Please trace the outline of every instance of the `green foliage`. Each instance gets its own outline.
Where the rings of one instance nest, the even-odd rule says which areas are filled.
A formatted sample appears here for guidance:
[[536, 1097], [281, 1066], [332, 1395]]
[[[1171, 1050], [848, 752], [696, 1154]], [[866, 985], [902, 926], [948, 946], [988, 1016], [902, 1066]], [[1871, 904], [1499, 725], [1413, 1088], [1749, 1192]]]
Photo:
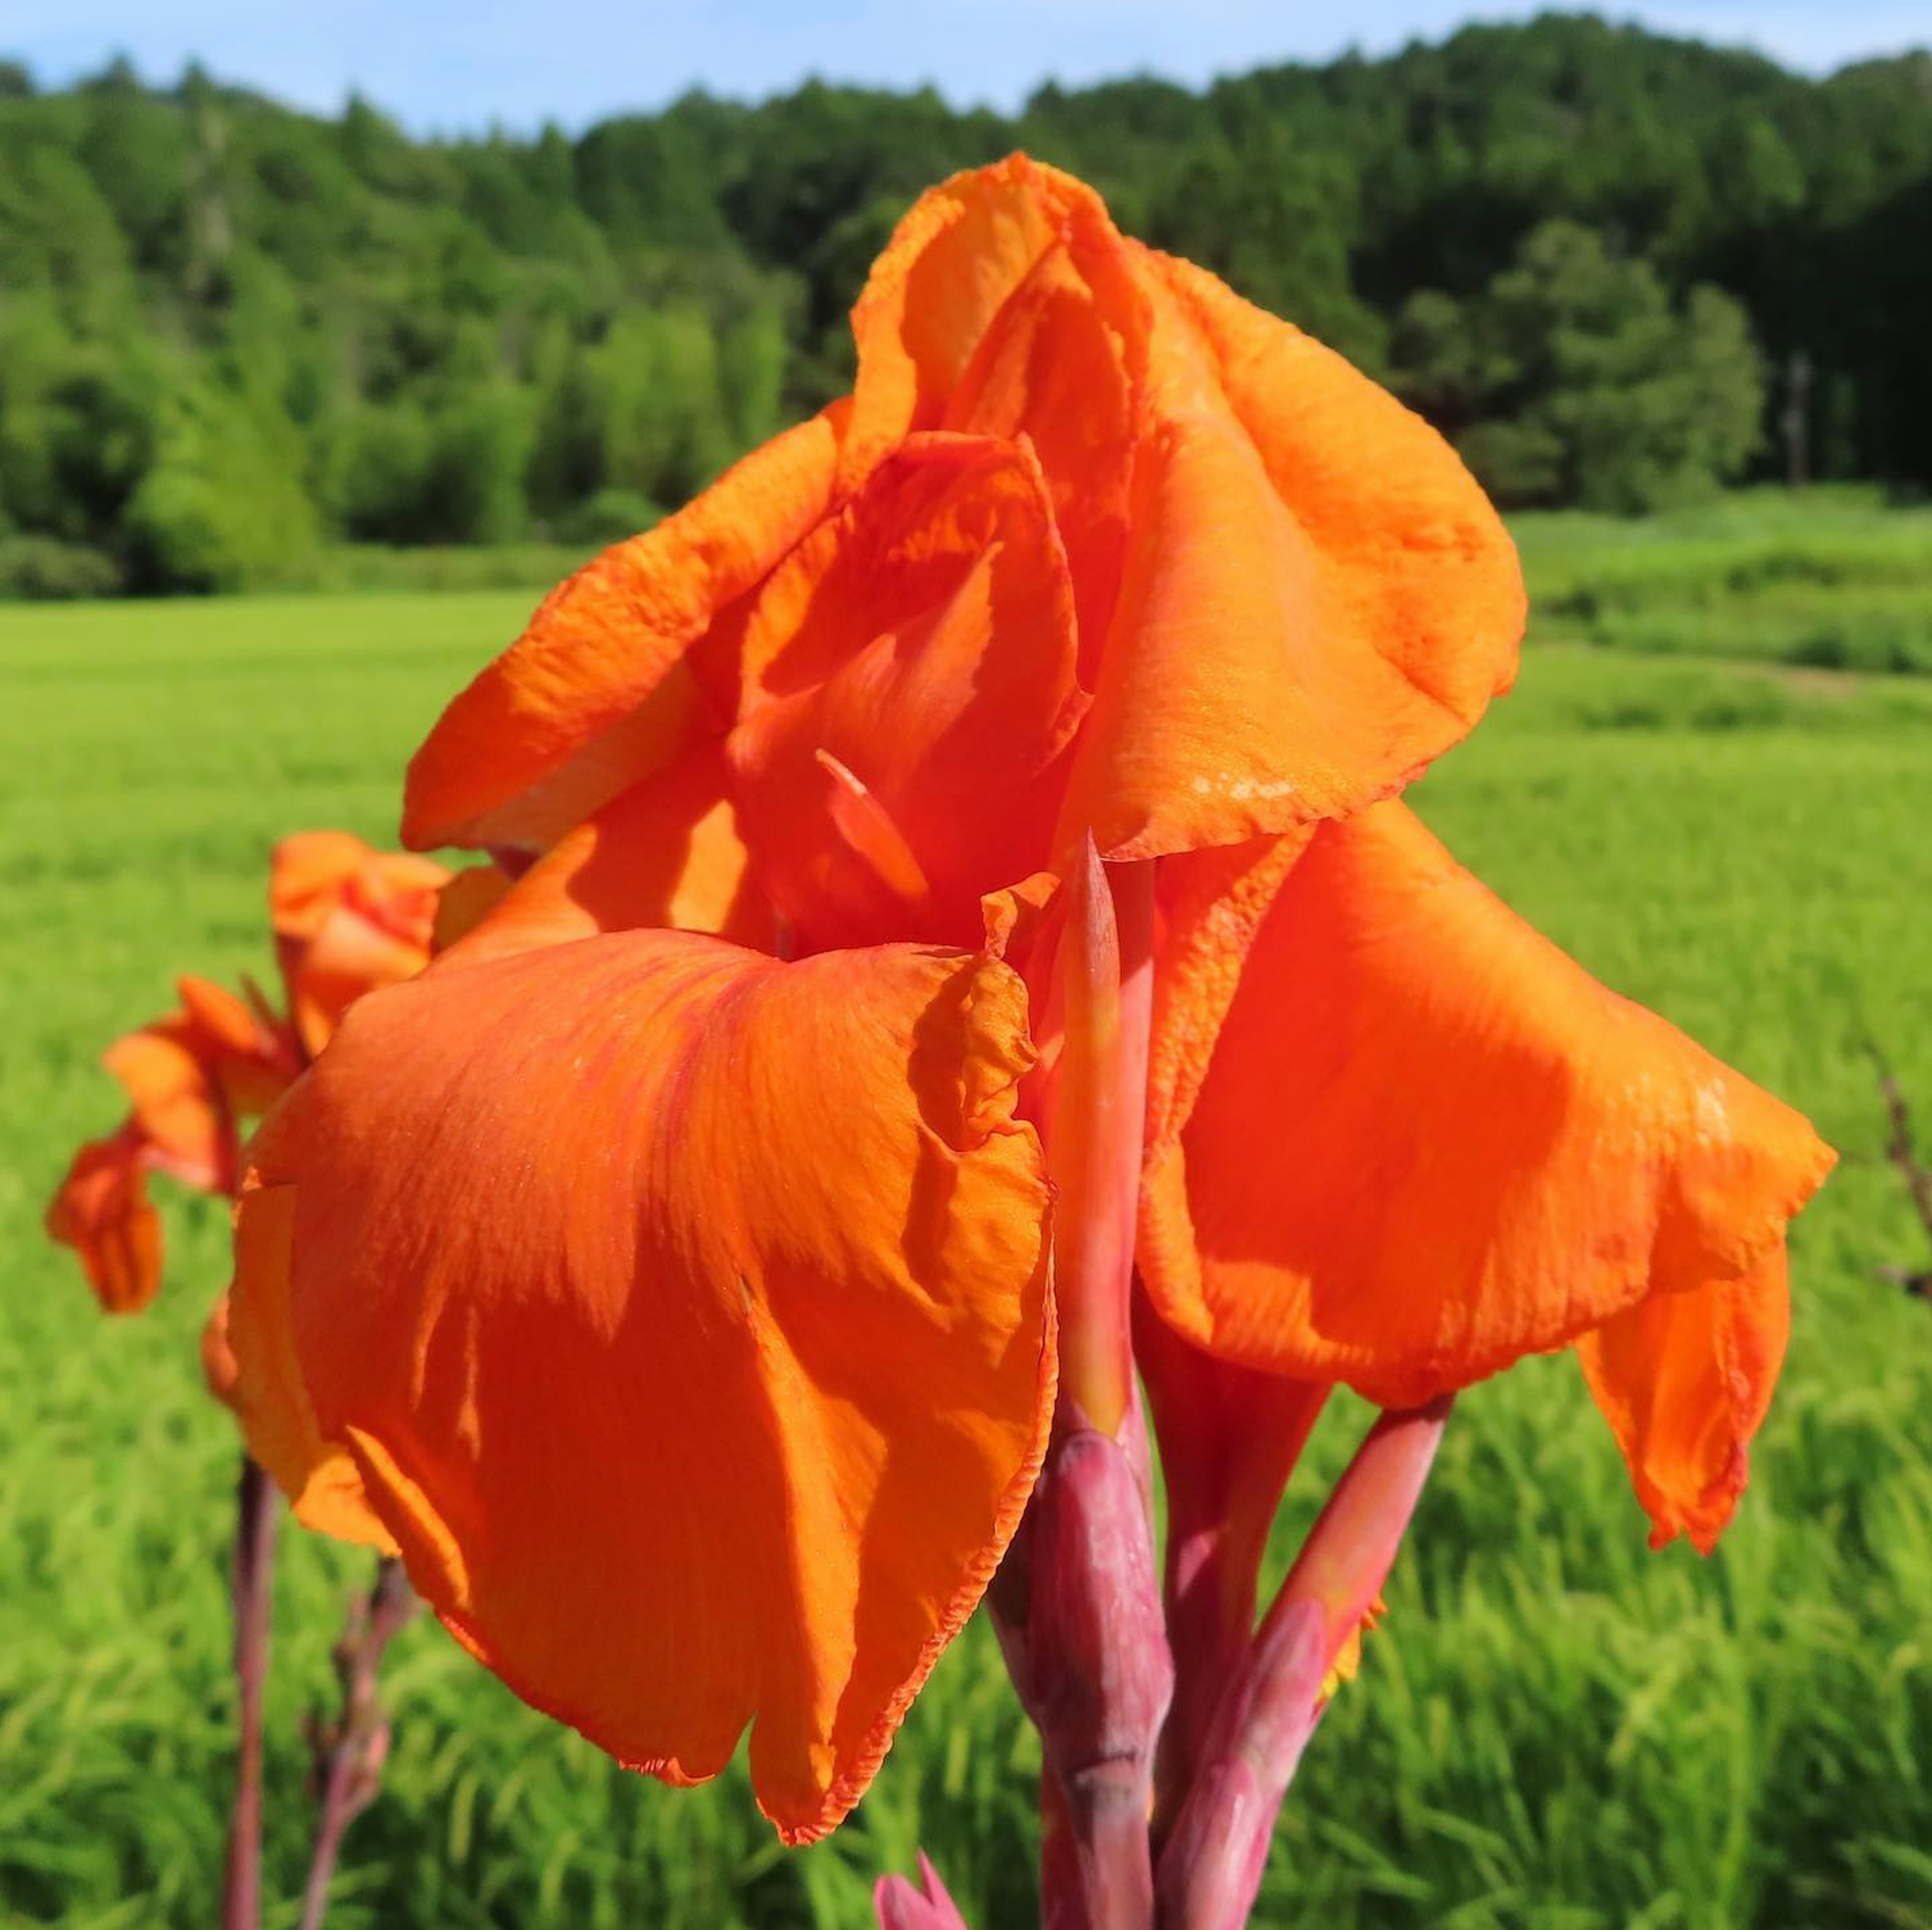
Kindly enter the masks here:
[[1529, 232], [1514, 263], [1467, 301], [1426, 290], [1410, 298], [1396, 324], [1397, 388], [1440, 424], [1456, 428], [1457, 446], [1480, 481], [1506, 506], [1576, 502], [1586, 508], [1633, 514], [1709, 496], [1742, 470], [1759, 445], [1764, 388], [1747, 319], [1738, 302], [1707, 284], [1693, 286], [1680, 310], [1650, 264], [1614, 256], [1595, 232], [1570, 222], [1547, 221]]
[[83, 599], [117, 595], [124, 586], [122, 573], [112, 559], [97, 550], [48, 536], [0, 534], [0, 598], [55, 601]]
[[268, 411], [250, 411], [240, 397], [224, 391], [190, 389], [170, 400], [153, 460], [126, 506], [122, 531], [134, 585], [142, 589], [203, 592], [234, 590], [298, 565], [316, 541], [314, 511], [299, 481], [299, 448], [286, 420]]
[[[1878, 591], [1932, 607], [1924, 521], [1852, 495], [1747, 496], [1642, 523], [1564, 511], [1516, 523], [1540, 610], [1519, 691], [1417, 789], [1417, 805], [1466, 862], [1610, 984], [1652, 1004], [1810, 1113], [1845, 1161], [1796, 1228], [1793, 1344], [1738, 1524], [1714, 1558], [1651, 1552], [1616, 1454], [1567, 1359], [1530, 1362], [1462, 1398], [1378, 1635], [1316, 1737], [1281, 1825], [1259, 1917], [1280, 1930], [1924, 1930], [1931, 1923], [1932, 1311], [1872, 1277], [1928, 1257], [1884, 1145], [1885, 1113], [1856, 1039], [1877, 1036], [1923, 1117], [1932, 1114], [1932, 848], [1922, 833], [1932, 685], [1606, 649], [1665, 608], [1738, 636], [1789, 598], [1838, 599], [1854, 634]], [[0, 767], [33, 774], [0, 794], [10, 910], [0, 940], [7, 1108], [0, 1122], [0, 1921], [95, 1926], [207, 1924], [219, 1883], [232, 1713], [224, 1569], [236, 1444], [199, 1381], [195, 1335], [226, 1269], [225, 1215], [160, 1185], [172, 1250], [163, 1299], [139, 1320], [104, 1320], [37, 1221], [70, 1146], [112, 1126], [119, 1098], [94, 1062], [104, 1042], [166, 1001], [175, 970], [267, 973], [263, 865], [272, 838], [299, 825], [392, 835], [400, 766], [450, 691], [518, 628], [559, 559], [530, 553], [521, 591], [0, 613]], [[410, 1630], [385, 1671], [397, 1740], [378, 1804], [352, 1825], [329, 1921], [346, 1929], [850, 1930], [877, 1873], [928, 1848], [976, 1925], [1030, 1920], [1037, 1752], [979, 1623], [946, 1655], [858, 1814], [824, 1845], [780, 1852], [735, 1767], [712, 1789], [674, 1793], [628, 1775], [515, 1701], [430, 1626]], [[284, 1533], [268, 1708], [268, 1923], [291, 1923], [308, 1846], [302, 1714], [332, 1706], [328, 1653], [363, 1561], [292, 1530]], [[1277, 1575], [1364, 1418], [1344, 1402], [1319, 1430], [1274, 1545]], [[506, 552], [404, 555], [398, 568], [500, 566]]]
[[145, 480], [160, 457], [164, 395], [230, 392], [289, 461], [327, 537], [394, 546], [541, 540], [608, 523], [588, 505], [609, 490], [674, 505], [745, 448], [840, 391], [851, 373], [846, 314], [871, 259], [914, 195], [948, 172], [1022, 147], [1092, 178], [1129, 230], [1200, 261], [1410, 394], [1508, 502], [1630, 508], [1683, 501], [1720, 480], [1778, 468], [1788, 414], [1812, 475], [1932, 486], [1932, 373], [1920, 319], [1931, 310], [1932, 55], [1864, 64], [1822, 81], [1786, 73], [1762, 58], [1555, 14], [1520, 26], [1471, 28], [1384, 59], [1268, 68], [1195, 92], [1154, 79], [1039, 92], [1018, 117], [815, 82], [754, 107], [691, 94], [657, 115], [618, 116], [583, 133], [416, 142], [359, 98], [332, 121], [297, 113], [191, 69], [171, 88], [144, 88], [124, 62], [72, 89], [39, 94], [24, 71], [0, 67], [0, 520], [26, 533], [102, 550], [132, 583], [147, 583], [158, 531], [187, 549], [264, 554], [217, 535], [206, 483]]

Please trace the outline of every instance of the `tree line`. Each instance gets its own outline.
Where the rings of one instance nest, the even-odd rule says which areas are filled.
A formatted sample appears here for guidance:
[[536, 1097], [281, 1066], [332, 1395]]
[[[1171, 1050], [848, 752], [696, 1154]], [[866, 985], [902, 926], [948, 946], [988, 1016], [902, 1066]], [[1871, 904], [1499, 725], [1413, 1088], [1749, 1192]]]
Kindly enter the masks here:
[[640, 529], [850, 375], [844, 313], [898, 213], [932, 180], [1021, 146], [1093, 181], [1126, 229], [1197, 260], [1349, 355], [1438, 423], [1502, 502], [1642, 511], [1754, 474], [1932, 483], [1932, 54], [1864, 63], [1815, 80], [1761, 58], [1579, 16], [1547, 16], [1523, 25], [1472, 28], [1388, 58], [1270, 67], [1196, 91], [1151, 79], [1035, 94], [1018, 116], [816, 82], [755, 106], [699, 94], [568, 133], [416, 141], [359, 98], [332, 120], [298, 112], [190, 68], [174, 85], [148, 86], [124, 62], [58, 92], [0, 61], [0, 594], [224, 589], [274, 577], [320, 542], [483, 544], [538, 536], [587, 544]]

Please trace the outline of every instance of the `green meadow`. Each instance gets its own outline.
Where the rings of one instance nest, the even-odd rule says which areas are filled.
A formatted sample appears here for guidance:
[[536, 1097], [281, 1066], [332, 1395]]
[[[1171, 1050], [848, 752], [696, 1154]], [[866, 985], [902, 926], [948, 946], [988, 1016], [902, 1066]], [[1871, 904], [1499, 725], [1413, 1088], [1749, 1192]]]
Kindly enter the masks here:
[[[1844, 1160], [1794, 1236], [1795, 1337], [1738, 1524], [1715, 1557], [1646, 1549], [1644, 1521], [1572, 1361], [1538, 1360], [1464, 1397], [1390, 1593], [1390, 1614], [1317, 1737], [1280, 1828], [1258, 1920], [1298, 1930], [1610, 1930], [1830, 1925], [1932, 1930], [1932, 1310], [1875, 1275], [1932, 1260], [1885, 1148], [1885, 1116], [1862, 1039], [1882, 1044], [1932, 1141], [1932, 517], [1850, 495], [1746, 499], [1643, 525], [1557, 514], [1520, 526], [1539, 610], [1518, 689], [1414, 793], [1458, 855], [1588, 966], [1808, 1111]], [[113, 1034], [165, 1006], [175, 972], [267, 974], [263, 857], [275, 835], [310, 825], [392, 836], [401, 763], [448, 694], [518, 628], [536, 586], [0, 609], [0, 1923], [105, 1930], [211, 1923], [220, 1877], [231, 1719], [224, 1566], [236, 1441], [200, 1383], [196, 1331], [224, 1275], [223, 1211], [168, 1194], [169, 1281], [147, 1316], [106, 1321], [38, 1218], [74, 1143], [116, 1123], [118, 1098], [94, 1056]], [[1029, 1920], [1037, 1755], [980, 1624], [948, 1653], [853, 1822], [814, 1851], [782, 1853], [736, 1774], [694, 1793], [635, 1779], [519, 1704], [422, 1622], [392, 1650], [386, 1684], [396, 1737], [380, 1800], [352, 1827], [330, 1922], [340, 1930], [865, 1926], [872, 1878], [928, 1848], [977, 1930]], [[283, 1539], [269, 1710], [268, 1923], [292, 1930], [309, 1843], [304, 1715], [333, 1706], [329, 1651], [365, 1563], [291, 1530]], [[1275, 1554], [1286, 1560], [1365, 1417], [1351, 1402], [1330, 1412], [1286, 1509]]]

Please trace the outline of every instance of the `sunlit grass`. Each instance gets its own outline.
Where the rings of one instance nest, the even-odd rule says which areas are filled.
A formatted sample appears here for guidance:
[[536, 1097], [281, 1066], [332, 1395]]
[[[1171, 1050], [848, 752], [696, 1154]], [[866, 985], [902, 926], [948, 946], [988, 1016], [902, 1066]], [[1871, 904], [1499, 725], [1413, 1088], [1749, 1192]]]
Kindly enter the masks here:
[[[1648, 1002], [1810, 1112], [1847, 1160], [1797, 1233], [1797, 1335], [1738, 1527], [1715, 1559], [1645, 1551], [1642, 1517], [1569, 1360], [1538, 1362], [1465, 1398], [1364, 1671], [1318, 1736], [1280, 1837], [1261, 1920], [1293, 1927], [1932, 1926], [1932, 1311], [1874, 1281], [1874, 1266], [1931, 1260], [1881, 1153], [1882, 1121], [1858, 1036], [1881, 1039], [1932, 1133], [1932, 684], [1654, 659], [1558, 645], [1531, 653], [1520, 690], [1416, 794], [1456, 852], [1610, 983]], [[0, 1922], [202, 1926], [213, 1920], [224, 1819], [230, 1699], [223, 1563], [235, 1441], [199, 1384], [195, 1332], [224, 1270], [220, 1211], [170, 1200], [170, 1286], [147, 1317], [105, 1322], [37, 1220], [71, 1145], [113, 1123], [117, 1095], [92, 1057], [115, 1030], [162, 1007], [174, 971], [266, 972], [262, 857], [274, 835], [312, 823], [392, 834], [400, 762], [448, 694], [519, 625], [530, 597], [495, 593], [0, 611], [0, 856], [9, 916], [0, 928]], [[872, 1877], [928, 1848], [979, 1930], [1028, 1920], [1036, 1754], [980, 1626], [945, 1659], [860, 1815], [815, 1851], [779, 1853], [735, 1773], [713, 1790], [677, 1794], [629, 1776], [516, 1703], [427, 1626], [392, 1652], [397, 1744], [381, 1802], [352, 1830], [332, 1923], [349, 1927], [862, 1926]], [[285, 1540], [271, 1703], [271, 1924], [288, 1930], [307, 1855], [302, 1714], [328, 1700], [328, 1650], [364, 1563], [293, 1533]], [[1361, 1421], [1352, 1405], [1330, 1416], [1285, 1519], [1279, 1563]], [[1532, 570], [1556, 567], [1533, 528]]]

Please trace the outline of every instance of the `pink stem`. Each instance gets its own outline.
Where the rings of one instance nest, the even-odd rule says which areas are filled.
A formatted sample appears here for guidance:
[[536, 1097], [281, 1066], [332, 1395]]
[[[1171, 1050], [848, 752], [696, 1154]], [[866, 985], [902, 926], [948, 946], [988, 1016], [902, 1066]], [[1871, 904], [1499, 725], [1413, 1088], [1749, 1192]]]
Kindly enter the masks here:
[[378, 1560], [374, 1582], [365, 1602], [358, 1604], [336, 1651], [335, 1663], [344, 1695], [340, 1715], [324, 1740], [321, 1806], [298, 1930], [319, 1930], [326, 1917], [329, 1885], [348, 1824], [375, 1799], [388, 1746], [389, 1727], [376, 1695], [381, 1658], [390, 1641], [412, 1617], [420, 1605], [398, 1561], [386, 1556]]
[[1249, 1921], [1280, 1804], [1325, 1704], [1323, 1685], [1348, 1641], [1360, 1631], [1385, 1581], [1433, 1460], [1450, 1404], [1447, 1396], [1422, 1409], [1380, 1416], [1324, 1506], [1239, 1669], [1225, 1686], [1192, 1786], [1162, 1856], [1158, 1882], [1162, 1930], [1238, 1930]]
[[1154, 1877], [1148, 1827], [1155, 1745], [1172, 1690], [1172, 1668], [1160, 1603], [1150, 1510], [1148, 1449], [1132, 1371], [1130, 1290], [1152, 1008], [1153, 867], [1102, 865], [1090, 838], [1069, 874], [1057, 981], [1064, 1030], [1048, 1104], [1048, 1163], [1057, 1188], [1054, 1241], [1062, 1371], [1053, 1439], [1026, 1519], [995, 1588], [994, 1618], [1021, 1700], [1041, 1733], [1045, 1756], [1042, 1918], [1056, 1930], [1151, 1930]]
[[226, 1854], [222, 1916], [223, 1930], [256, 1930], [260, 1922], [263, 1752], [262, 1700], [267, 1673], [272, 1608], [273, 1557], [279, 1516], [279, 1494], [261, 1467], [244, 1452], [237, 1487], [236, 1515], [231, 1581], [234, 1667], [238, 1702], [236, 1782]]

